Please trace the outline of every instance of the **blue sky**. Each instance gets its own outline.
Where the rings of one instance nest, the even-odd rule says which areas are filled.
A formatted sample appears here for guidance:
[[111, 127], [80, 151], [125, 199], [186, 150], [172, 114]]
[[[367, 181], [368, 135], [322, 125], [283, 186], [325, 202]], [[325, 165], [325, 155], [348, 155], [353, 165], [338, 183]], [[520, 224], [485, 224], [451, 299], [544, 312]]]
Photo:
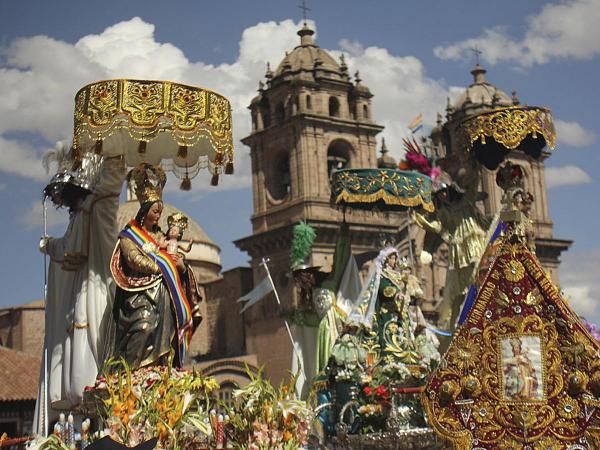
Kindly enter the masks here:
[[[194, 180], [191, 194], [170, 190], [165, 199], [189, 213], [221, 248], [224, 269], [245, 263], [247, 256], [237, 251], [230, 241], [250, 234], [251, 200], [248, 151], [238, 140], [249, 132], [250, 118], [246, 108], [263, 74], [266, 60], [275, 67], [299, 38], [295, 35], [301, 16], [297, 1], [222, 1], [212, 3], [196, 1], [104, 1], [101, 8], [86, 1], [0, 1], [0, 204], [4, 212], [0, 227], [5, 247], [0, 280], [3, 289], [0, 306], [20, 304], [42, 297], [42, 258], [36, 247], [41, 232], [40, 193], [47, 178], [40, 165], [41, 154], [71, 133], [73, 96], [81, 85], [99, 79], [118, 76], [171, 79], [212, 88], [231, 98], [233, 104], [237, 159], [236, 176], [215, 189], [209, 187], [207, 176]], [[600, 157], [598, 150], [600, 95], [597, 78], [600, 73], [600, 0], [579, 0], [546, 2], [509, 0], [500, 5], [480, 1], [422, 2], [329, 0], [318, 2], [308, 0], [310, 22], [317, 28], [317, 43], [335, 56], [345, 52], [352, 74], [357, 68], [374, 94], [373, 107], [376, 120], [387, 127], [383, 134], [397, 157], [407, 123], [420, 111], [424, 114], [426, 126], [432, 126], [436, 112], [444, 110], [446, 95], [454, 95], [471, 82], [472, 54], [467, 50], [475, 44], [483, 50], [482, 63], [488, 70], [487, 79], [506, 92], [516, 89], [522, 102], [552, 108], [558, 125], [559, 145], [547, 162], [550, 209], [557, 237], [576, 241], [565, 257], [560, 280], [580, 312], [598, 319], [600, 246], [597, 230]], [[60, 236], [64, 229], [64, 214], [52, 214], [51, 234]]]

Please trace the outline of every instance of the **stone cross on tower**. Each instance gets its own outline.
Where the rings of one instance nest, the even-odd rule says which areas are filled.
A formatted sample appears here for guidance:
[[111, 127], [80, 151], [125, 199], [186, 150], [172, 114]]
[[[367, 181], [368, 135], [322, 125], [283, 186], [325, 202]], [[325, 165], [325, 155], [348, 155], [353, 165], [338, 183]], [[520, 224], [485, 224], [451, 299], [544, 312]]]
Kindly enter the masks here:
[[306, 0], [302, 0], [302, 4], [297, 7], [303, 11], [303, 20], [306, 25], [307, 19], [307, 11], [310, 11], [310, 7], [309, 9], [306, 5]]
[[480, 57], [483, 53], [476, 45], [470, 49], [473, 53], [475, 57], [476, 63], [476, 65], [479, 65], [480, 61]]

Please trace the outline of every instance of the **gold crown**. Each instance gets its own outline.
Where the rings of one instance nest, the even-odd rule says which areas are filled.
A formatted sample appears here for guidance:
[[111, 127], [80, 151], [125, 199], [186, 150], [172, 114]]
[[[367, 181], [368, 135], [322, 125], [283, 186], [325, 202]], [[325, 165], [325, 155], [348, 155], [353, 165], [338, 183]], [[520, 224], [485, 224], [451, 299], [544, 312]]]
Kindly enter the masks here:
[[182, 234], [187, 228], [188, 224], [188, 218], [180, 212], [178, 212], [168, 216], [167, 222], [169, 229], [174, 226], [178, 227]]
[[162, 190], [166, 182], [166, 177], [165, 173], [161, 167], [152, 165], [147, 163], [141, 163], [140, 165], [130, 171], [126, 179], [134, 191], [139, 202], [142, 204], [149, 202], [154, 202], [162, 200]]

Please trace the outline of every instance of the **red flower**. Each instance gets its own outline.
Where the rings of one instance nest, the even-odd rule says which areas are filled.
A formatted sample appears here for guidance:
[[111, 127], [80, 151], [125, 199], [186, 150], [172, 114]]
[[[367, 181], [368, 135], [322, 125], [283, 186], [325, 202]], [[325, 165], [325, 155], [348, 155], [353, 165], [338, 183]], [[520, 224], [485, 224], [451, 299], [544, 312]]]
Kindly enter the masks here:
[[383, 398], [387, 398], [388, 396], [388, 392], [384, 385], [380, 385], [376, 390], [376, 395]]
[[363, 388], [363, 392], [368, 396], [371, 396], [373, 392], [373, 389], [371, 387], [367, 386]]

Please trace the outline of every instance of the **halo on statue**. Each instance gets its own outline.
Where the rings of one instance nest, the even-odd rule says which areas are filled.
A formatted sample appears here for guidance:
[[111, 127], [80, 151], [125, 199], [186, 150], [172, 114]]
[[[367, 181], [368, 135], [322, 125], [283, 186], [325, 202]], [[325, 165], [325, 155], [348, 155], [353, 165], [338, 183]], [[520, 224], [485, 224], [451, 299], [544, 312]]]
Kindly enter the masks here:
[[432, 199], [433, 186], [432, 181], [428, 176], [414, 171], [405, 171], [394, 169], [372, 169], [349, 169], [339, 170], [333, 173], [331, 184], [331, 200], [332, 204], [354, 208], [375, 211], [403, 211], [409, 208], [421, 208], [429, 212], [433, 212], [435, 208]]
[[79, 90], [75, 97], [74, 129], [73, 148], [80, 158], [84, 152], [93, 151], [104, 156], [123, 156], [130, 167], [144, 162], [156, 165], [165, 160], [170, 168], [183, 180], [181, 189], [190, 189], [190, 180], [202, 168], [207, 168], [213, 176], [210, 184], [217, 185], [219, 173], [232, 174], [234, 157], [232, 131], [232, 119], [230, 102], [223, 96], [207, 89], [166, 81], [115, 79], [91, 83]]
[[523, 106], [512, 106], [514, 107], [499, 108], [469, 117], [461, 122], [459, 126], [459, 139], [464, 146], [475, 154], [478, 161], [490, 170], [495, 170], [511, 150], [522, 151], [535, 159], [539, 159], [545, 146], [554, 149], [556, 140], [556, 133], [551, 112], [548, 108]]

